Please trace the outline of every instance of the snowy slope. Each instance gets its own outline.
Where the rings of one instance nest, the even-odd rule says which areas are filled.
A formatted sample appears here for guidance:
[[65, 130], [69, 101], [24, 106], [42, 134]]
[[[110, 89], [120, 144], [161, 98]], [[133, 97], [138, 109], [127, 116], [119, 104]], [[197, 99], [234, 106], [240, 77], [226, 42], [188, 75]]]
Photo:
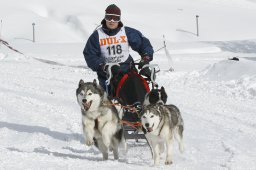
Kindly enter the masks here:
[[[180, 0], [165, 0], [158, 2], [152, 0], [108, 1], [101, 0], [93, 2], [82, 0], [71, 1], [29, 0], [18, 1], [12, 0], [0, 0], [1, 38], [9, 42], [12, 47], [21, 51], [24, 55], [18, 54], [1, 44], [0, 51], [0, 169], [8, 170], [19, 169], [102, 169], [106, 170], [115, 169], [177, 169], [202, 170], [206, 169], [251, 170], [256, 169], [255, 159], [256, 155], [256, 58], [256, 35], [255, 30], [256, 0]], [[158, 85], [164, 86], [168, 94], [168, 102], [177, 105], [181, 110], [185, 124], [184, 140], [185, 144], [185, 152], [180, 155], [176, 142], [174, 148], [174, 164], [170, 166], [164, 166], [164, 154], [161, 161], [162, 165], [154, 168], [149, 148], [143, 139], [138, 144], [132, 140], [128, 140], [128, 154], [121, 156], [120, 161], [114, 161], [111, 154], [109, 161], [102, 161], [100, 153], [93, 147], [85, 146], [82, 131], [80, 110], [76, 100], [75, 93], [79, 80], [92, 81], [97, 75], [87, 68], [82, 53], [86, 40], [103, 17], [105, 7], [111, 3], [117, 3], [122, 10], [122, 19], [125, 24], [140, 30], [150, 39], [156, 50], [163, 46], [162, 37], [164, 33], [167, 43], [168, 51], [171, 55], [175, 72], [169, 72], [170, 64], [164, 50], [155, 53], [155, 58], [153, 62], [159, 64], [161, 71], [157, 76]], [[200, 15], [200, 37], [195, 36], [195, 15]], [[36, 22], [36, 43], [32, 43], [32, 22]], [[233, 57], [239, 57], [240, 61], [227, 60]]]

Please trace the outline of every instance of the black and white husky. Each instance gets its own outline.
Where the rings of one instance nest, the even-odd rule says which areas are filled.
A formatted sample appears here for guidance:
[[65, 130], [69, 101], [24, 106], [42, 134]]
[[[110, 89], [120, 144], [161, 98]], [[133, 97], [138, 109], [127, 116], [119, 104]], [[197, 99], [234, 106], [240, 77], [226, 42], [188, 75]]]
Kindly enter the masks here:
[[165, 104], [167, 101], [167, 97], [168, 97], [166, 92], [164, 88], [164, 87], [159, 88], [161, 89], [153, 89], [145, 95], [144, 101], [143, 104], [144, 105], [154, 104], [159, 103]]
[[103, 156], [103, 160], [108, 160], [108, 151], [112, 150], [114, 155], [114, 159], [119, 159], [118, 148], [121, 143], [124, 144], [124, 138], [123, 131], [118, 114], [117, 110], [111, 103], [107, 98], [102, 88], [97, 83], [95, 79], [93, 82], [85, 82], [82, 80], [80, 80], [78, 87], [76, 91], [77, 100], [81, 108], [82, 116], [82, 121], [83, 131], [85, 139], [85, 144], [89, 146], [94, 145], [102, 152]]
[[165, 164], [172, 164], [173, 141], [174, 136], [179, 144], [179, 149], [182, 153], [184, 149], [183, 144], [183, 131], [184, 127], [182, 118], [179, 110], [176, 106], [172, 105], [153, 104], [151, 105], [144, 106], [141, 117], [143, 132], [144, 132], [150, 146], [152, 152], [155, 165], [159, 165], [160, 158], [160, 154], [165, 151], [165, 145], [167, 152], [166, 157]]

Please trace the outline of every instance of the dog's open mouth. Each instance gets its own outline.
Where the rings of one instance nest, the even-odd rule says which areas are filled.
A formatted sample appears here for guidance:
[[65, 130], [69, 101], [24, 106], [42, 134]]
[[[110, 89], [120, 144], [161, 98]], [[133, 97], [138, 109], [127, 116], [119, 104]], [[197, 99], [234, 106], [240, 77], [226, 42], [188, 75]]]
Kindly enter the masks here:
[[88, 101], [90, 102], [83, 102], [83, 103], [84, 108], [87, 112], [91, 106], [92, 102], [93, 101]]
[[153, 131], [154, 123], [152, 127], [147, 127], [146, 130], [147, 128], [147, 132], [149, 132], [149, 133]]

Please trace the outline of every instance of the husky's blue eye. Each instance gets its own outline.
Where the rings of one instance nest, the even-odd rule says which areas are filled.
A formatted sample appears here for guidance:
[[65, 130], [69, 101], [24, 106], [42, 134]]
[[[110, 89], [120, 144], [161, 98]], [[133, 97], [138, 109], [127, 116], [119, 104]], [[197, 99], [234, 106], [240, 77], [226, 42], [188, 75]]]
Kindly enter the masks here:
[[149, 118], [153, 118], [155, 116], [153, 115]]
[[92, 95], [92, 93], [88, 93], [88, 95]]
[[143, 118], [146, 118], [144, 115]]

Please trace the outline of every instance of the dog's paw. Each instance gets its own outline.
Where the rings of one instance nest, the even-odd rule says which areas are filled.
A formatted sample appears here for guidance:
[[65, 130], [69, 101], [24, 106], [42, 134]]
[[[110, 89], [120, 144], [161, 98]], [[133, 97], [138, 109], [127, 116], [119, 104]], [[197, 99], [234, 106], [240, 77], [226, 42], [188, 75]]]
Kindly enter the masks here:
[[93, 145], [94, 143], [95, 142], [91, 139], [92, 140], [87, 139], [85, 142], [86, 145], [89, 146]]
[[165, 163], [165, 165], [171, 165], [173, 162], [170, 160], [166, 160]]
[[154, 166], [159, 166], [160, 164], [160, 159], [154, 159]]
[[184, 153], [185, 149], [184, 150], [184, 146], [179, 146], [179, 149], [180, 153]]
[[160, 162], [154, 162], [154, 166], [159, 166], [160, 164]]

